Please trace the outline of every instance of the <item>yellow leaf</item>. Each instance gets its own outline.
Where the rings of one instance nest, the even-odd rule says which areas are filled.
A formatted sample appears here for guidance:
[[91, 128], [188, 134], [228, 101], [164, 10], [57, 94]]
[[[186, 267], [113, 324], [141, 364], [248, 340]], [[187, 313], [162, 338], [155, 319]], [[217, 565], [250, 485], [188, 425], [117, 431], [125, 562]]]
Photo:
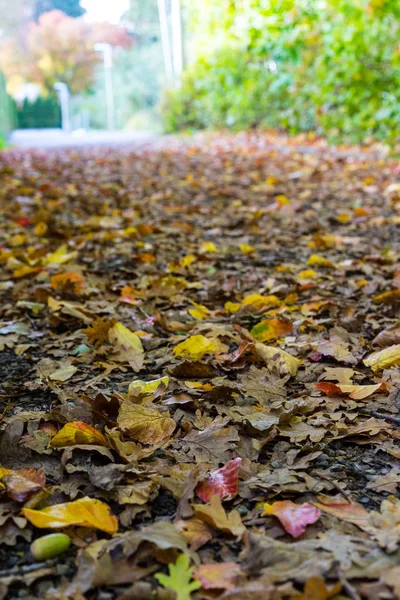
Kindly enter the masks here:
[[235, 313], [241, 308], [241, 304], [239, 303], [234, 303], [229, 301], [227, 302], [226, 302], [224, 306], [225, 310], [229, 313]]
[[188, 388], [193, 389], [201, 389], [205, 391], [210, 391], [216, 387], [211, 384], [207, 383], [203, 383], [196, 381], [185, 381], [185, 384]]
[[208, 308], [204, 306], [193, 301], [192, 303], [195, 308], [188, 311], [190, 315], [194, 318], [198, 320], [202, 320], [207, 317], [209, 316], [210, 312]]
[[233, 535], [240, 538], [246, 530], [241, 520], [239, 512], [233, 509], [230, 513], [226, 512], [222, 505], [220, 497], [217, 495], [212, 496], [212, 497], [209, 505], [194, 505], [195, 517], [208, 524], [214, 528]]
[[170, 380], [169, 376], [165, 376], [148, 382], [140, 380], [133, 381], [129, 386], [128, 390], [128, 394], [137, 396], [140, 395], [151, 395], [157, 392], [162, 388], [162, 390], [167, 390]]
[[208, 252], [211, 253], [215, 253], [217, 250], [215, 244], [211, 242], [204, 242], [201, 244], [200, 251], [206, 253]]
[[202, 335], [195, 335], [190, 337], [175, 347], [173, 351], [174, 355], [180, 357], [188, 358], [195, 361], [201, 360], [205, 354], [217, 352], [216, 344]]
[[252, 246], [244, 243], [245, 244], [240, 244], [239, 247], [242, 253], [246, 255], [252, 254], [255, 250], [255, 247]]
[[67, 364], [54, 371], [49, 375], [49, 379], [53, 381], [57, 381], [62, 382], [67, 380], [71, 378], [75, 373], [78, 369], [74, 366], [69, 364]]
[[66, 424], [51, 440], [51, 445], [55, 447], [65, 447], [75, 445], [89, 445], [108, 446], [107, 442], [102, 433], [90, 425], [79, 421], [74, 421]]
[[319, 266], [332, 268], [334, 265], [331, 261], [317, 254], [313, 254], [308, 258], [307, 263], [307, 265], [312, 266], [318, 265]]
[[39, 237], [41, 237], [47, 233], [48, 227], [46, 223], [42, 221], [35, 226], [34, 231], [35, 235], [36, 235]]
[[118, 424], [121, 429], [129, 434], [131, 438], [145, 444], [151, 445], [159, 443], [170, 438], [176, 426], [175, 421], [171, 418], [168, 410], [162, 413], [155, 409], [149, 408], [141, 404], [135, 404], [128, 400], [122, 403], [117, 420]]
[[41, 510], [35, 510], [27, 508], [21, 510], [26, 519], [36, 527], [41, 528], [55, 528], [55, 529], [73, 526], [78, 526], [98, 529], [107, 533], [114, 534], [118, 529], [118, 522], [116, 517], [111, 515], [109, 506], [99, 500], [86, 497], [72, 502], [54, 505]]
[[78, 253], [77, 251], [68, 252], [68, 248], [66, 244], [63, 244], [53, 253], [47, 256], [47, 257], [44, 261], [45, 264], [63, 264], [77, 257]]
[[129, 363], [132, 368], [137, 372], [143, 365], [144, 355], [144, 351], [142, 343], [139, 337], [119, 322], [117, 322], [109, 329], [108, 334], [109, 341], [114, 347], [118, 355], [117, 360], [125, 361]]
[[270, 307], [278, 306], [282, 303], [277, 296], [273, 295], [269, 295], [265, 296], [258, 294], [252, 294], [245, 297], [242, 302], [242, 306], [251, 307], [252, 310], [257, 311]]
[[280, 362], [281, 366], [280, 371], [283, 373], [288, 373], [292, 376], [295, 376], [301, 363], [301, 361], [295, 357], [279, 348], [265, 345], [260, 342], [255, 342], [255, 350], [259, 357], [267, 363], [274, 361]]
[[5, 488], [4, 484], [1, 481], [2, 478], [7, 475], [13, 472], [11, 471], [13, 470], [5, 468], [1, 466], [0, 467], [0, 489], [1, 489]]
[[304, 270], [298, 273], [296, 277], [297, 280], [305, 280], [313, 278], [317, 276], [318, 274], [317, 272], [311, 269], [307, 269], [309, 270]]
[[194, 254], [190, 254], [180, 259], [179, 263], [181, 267], [186, 267], [191, 265], [196, 259], [195, 255]]
[[388, 347], [382, 350], [374, 352], [365, 359], [363, 361], [365, 365], [370, 367], [375, 372], [400, 364], [400, 344], [396, 344]]

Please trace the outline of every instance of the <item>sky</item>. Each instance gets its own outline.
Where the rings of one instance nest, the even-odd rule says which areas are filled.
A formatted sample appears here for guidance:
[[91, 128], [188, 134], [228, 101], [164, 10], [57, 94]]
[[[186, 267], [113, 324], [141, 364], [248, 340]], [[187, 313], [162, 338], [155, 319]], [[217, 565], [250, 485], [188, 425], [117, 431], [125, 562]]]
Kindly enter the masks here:
[[90, 21], [105, 21], [117, 24], [121, 16], [127, 9], [129, 4], [129, 0], [82, 0], [81, 5], [87, 10], [86, 18]]

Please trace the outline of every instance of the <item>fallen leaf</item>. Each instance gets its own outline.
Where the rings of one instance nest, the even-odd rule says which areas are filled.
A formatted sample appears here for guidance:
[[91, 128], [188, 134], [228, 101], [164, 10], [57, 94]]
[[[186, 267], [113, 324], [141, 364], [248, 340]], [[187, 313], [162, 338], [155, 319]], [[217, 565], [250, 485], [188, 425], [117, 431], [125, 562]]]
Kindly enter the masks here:
[[239, 565], [233, 561], [228, 563], [210, 564], [203, 564], [197, 567], [194, 572], [194, 577], [199, 580], [203, 589], [233, 590], [235, 587], [235, 583], [238, 579], [243, 574]]
[[142, 343], [138, 336], [120, 323], [115, 323], [108, 331], [108, 337], [110, 342], [114, 347], [116, 354], [116, 359], [125, 362], [129, 363], [133, 370], [138, 371], [142, 368], [144, 360], [144, 351]]
[[205, 503], [210, 502], [213, 495], [217, 495], [224, 500], [231, 500], [236, 496], [238, 488], [238, 476], [239, 470], [242, 460], [241, 458], [237, 458], [230, 461], [223, 467], [210, 473], [208, 478], [198, 484], [195, 490], [196, 495]]
[[268, 342], [278, 338], [287, 336], [293, 334], [293, 325], [291, 322], [280, 319], [271, 319], [269, 320], [264, 320], [257, 324], [250, 332], [253, 337], [260, 342]]
[[190, 337], [176, 346], [173, 351], [175, 356], [181, 357], [197, 361], [201, 360], [206, 354], [217, 352], [217, 347], [214, 341], [208, 339], [202, 335], [195, 335]]
[[147, 407], [143, 405], [135, 404], [128, 400], [122, 403], [118, 417], [118, 424], [121, 429], [129, 434], [131, 438], [145, 444], [157, 444], [170, 438], [176, 426], [175, 422], [170, 416], [168, 411], [161, 412], [155, 409]]
[[342, 588], [342, 584], [338, 583], [328, 588], [325, 582], [322, 578], [318, 577], [311, 577], [305, 582], [304, 589], [303, 593], [292, 597], [292, 600], [328, 600], [339, 594]]
[[7, 494], [9, 497], [18, 502], [25, 502], [35, 494], [41, 491], [45, 487], [46, 481], [46, 477], [44, 472], [41, 468], [37, 469], [31, 468], [29, 469], [23, 469], [15, 471], [11, 471], [1, 477], [1, 483], [5, 486]]
[[72, 502], [61, 504], [57, 504], [40, 510], [36, 510], [27, 508], [22, 509], [22, 513], [35, 527], [42, 528], [61, 528], [73, 526], [78, 526], [98, 529], [110, 534], [115, 534], [118, 528], [118, 522], [116, 517], [111, 515], [109, 506], [99, 500], [86, 497]]
[[375, 529], [372, 524], [370, 519], [370, 515], [366, 509], [359, 503], [349, 503], [340, 498], [336, 498], [336, 499], [323, 496], [318, 497], [319, 502], [313, 502], [313, 505], [321, 511], [326, 512], [340, 519], [355, 525], [368, 533], [374, 533]]
[[74, 421], [66, 424], [51, 440], [51, 446], [60, 448], [80, 444], [89, 445], [91, 444], [101, 446], [109, 446], [103, 434], [92, 426], [86, 423], [78, 421]]
[[388, 347], [382, 350], [371, 353], [367, 358], [362, 361], [367, 366], [371, 367], [374, 372], [377, 372], [390, 367], [395, 366], [400, 364], [400, 344], [396, 344]]
[[297, 538], [305, 532], [307, 525], [313, 524], [319, 519], [321, 512], [318, 508], [308, 503], [300, 504], [296, 504], [291, 501], [278, 501], [271, 504], [264, 504], [262, 516], [268, 516], [272, 515], [277, 517], [283, 526], [286, 532], [290, 534], [292, 537]]
[[386, 391], [386, 386], [384, 383], [380, 383], [371, 385], [335, 384], [327, 382], [321, 382], [316, 384], [316, 389], [326, 394], [327, 396], [332, 397], [339, 395], [347, 395], [351, 398], [357, 400], [361, 400], [366, 398], [378, 391]]
[[241, 537], [245, 531], [245, 528], [241, 520], [240, 514], [235, 510], [233, 510], [229, 513], [226, 512], [222, 506], [220, 496], [215, 495], [211, 498], [210, 505], [194, 505], [195, 517], [210, 525], [214, 528], [237, 537]]

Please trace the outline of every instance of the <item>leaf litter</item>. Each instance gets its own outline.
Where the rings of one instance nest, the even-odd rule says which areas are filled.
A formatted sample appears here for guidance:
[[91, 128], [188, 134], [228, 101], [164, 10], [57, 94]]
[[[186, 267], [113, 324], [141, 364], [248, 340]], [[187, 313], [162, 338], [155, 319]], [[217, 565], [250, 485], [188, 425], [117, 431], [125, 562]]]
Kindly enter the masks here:
[[[40, 600], [177, 599], [398, 598], [400, 543], [399, 351], [400, 205], [398, 162], [385, 157], [379, 148], [330, 148], [319, 140], [279, 138], [269, 134], [242, 134], [164, 140], [139, 150], [65, 150], [46, 153], [10, 150], [0, 155], [0, 295], [0, 406], [0, 598], [27, 597]], [[72, 542], [63, 555], [40, 564], [29, 552], [30, 543], [56, 531], [67, 534]]]

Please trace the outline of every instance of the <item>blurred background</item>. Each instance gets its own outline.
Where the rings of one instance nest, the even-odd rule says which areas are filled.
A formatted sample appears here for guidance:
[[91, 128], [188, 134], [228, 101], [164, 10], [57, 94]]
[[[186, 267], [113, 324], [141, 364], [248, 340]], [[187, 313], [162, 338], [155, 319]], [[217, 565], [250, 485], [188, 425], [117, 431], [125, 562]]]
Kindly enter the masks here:
[[397, 138], [400, 118], [400, 1], [395, 0], [0, 0], [0, 131], [4, 137], [11, 129], [60, 128], [67, 130], [108, 130], [169, 132], [229, 128], [235, 129], [272, 128], [292, 133], [311, 132], [338, 141], [393, 140]]

